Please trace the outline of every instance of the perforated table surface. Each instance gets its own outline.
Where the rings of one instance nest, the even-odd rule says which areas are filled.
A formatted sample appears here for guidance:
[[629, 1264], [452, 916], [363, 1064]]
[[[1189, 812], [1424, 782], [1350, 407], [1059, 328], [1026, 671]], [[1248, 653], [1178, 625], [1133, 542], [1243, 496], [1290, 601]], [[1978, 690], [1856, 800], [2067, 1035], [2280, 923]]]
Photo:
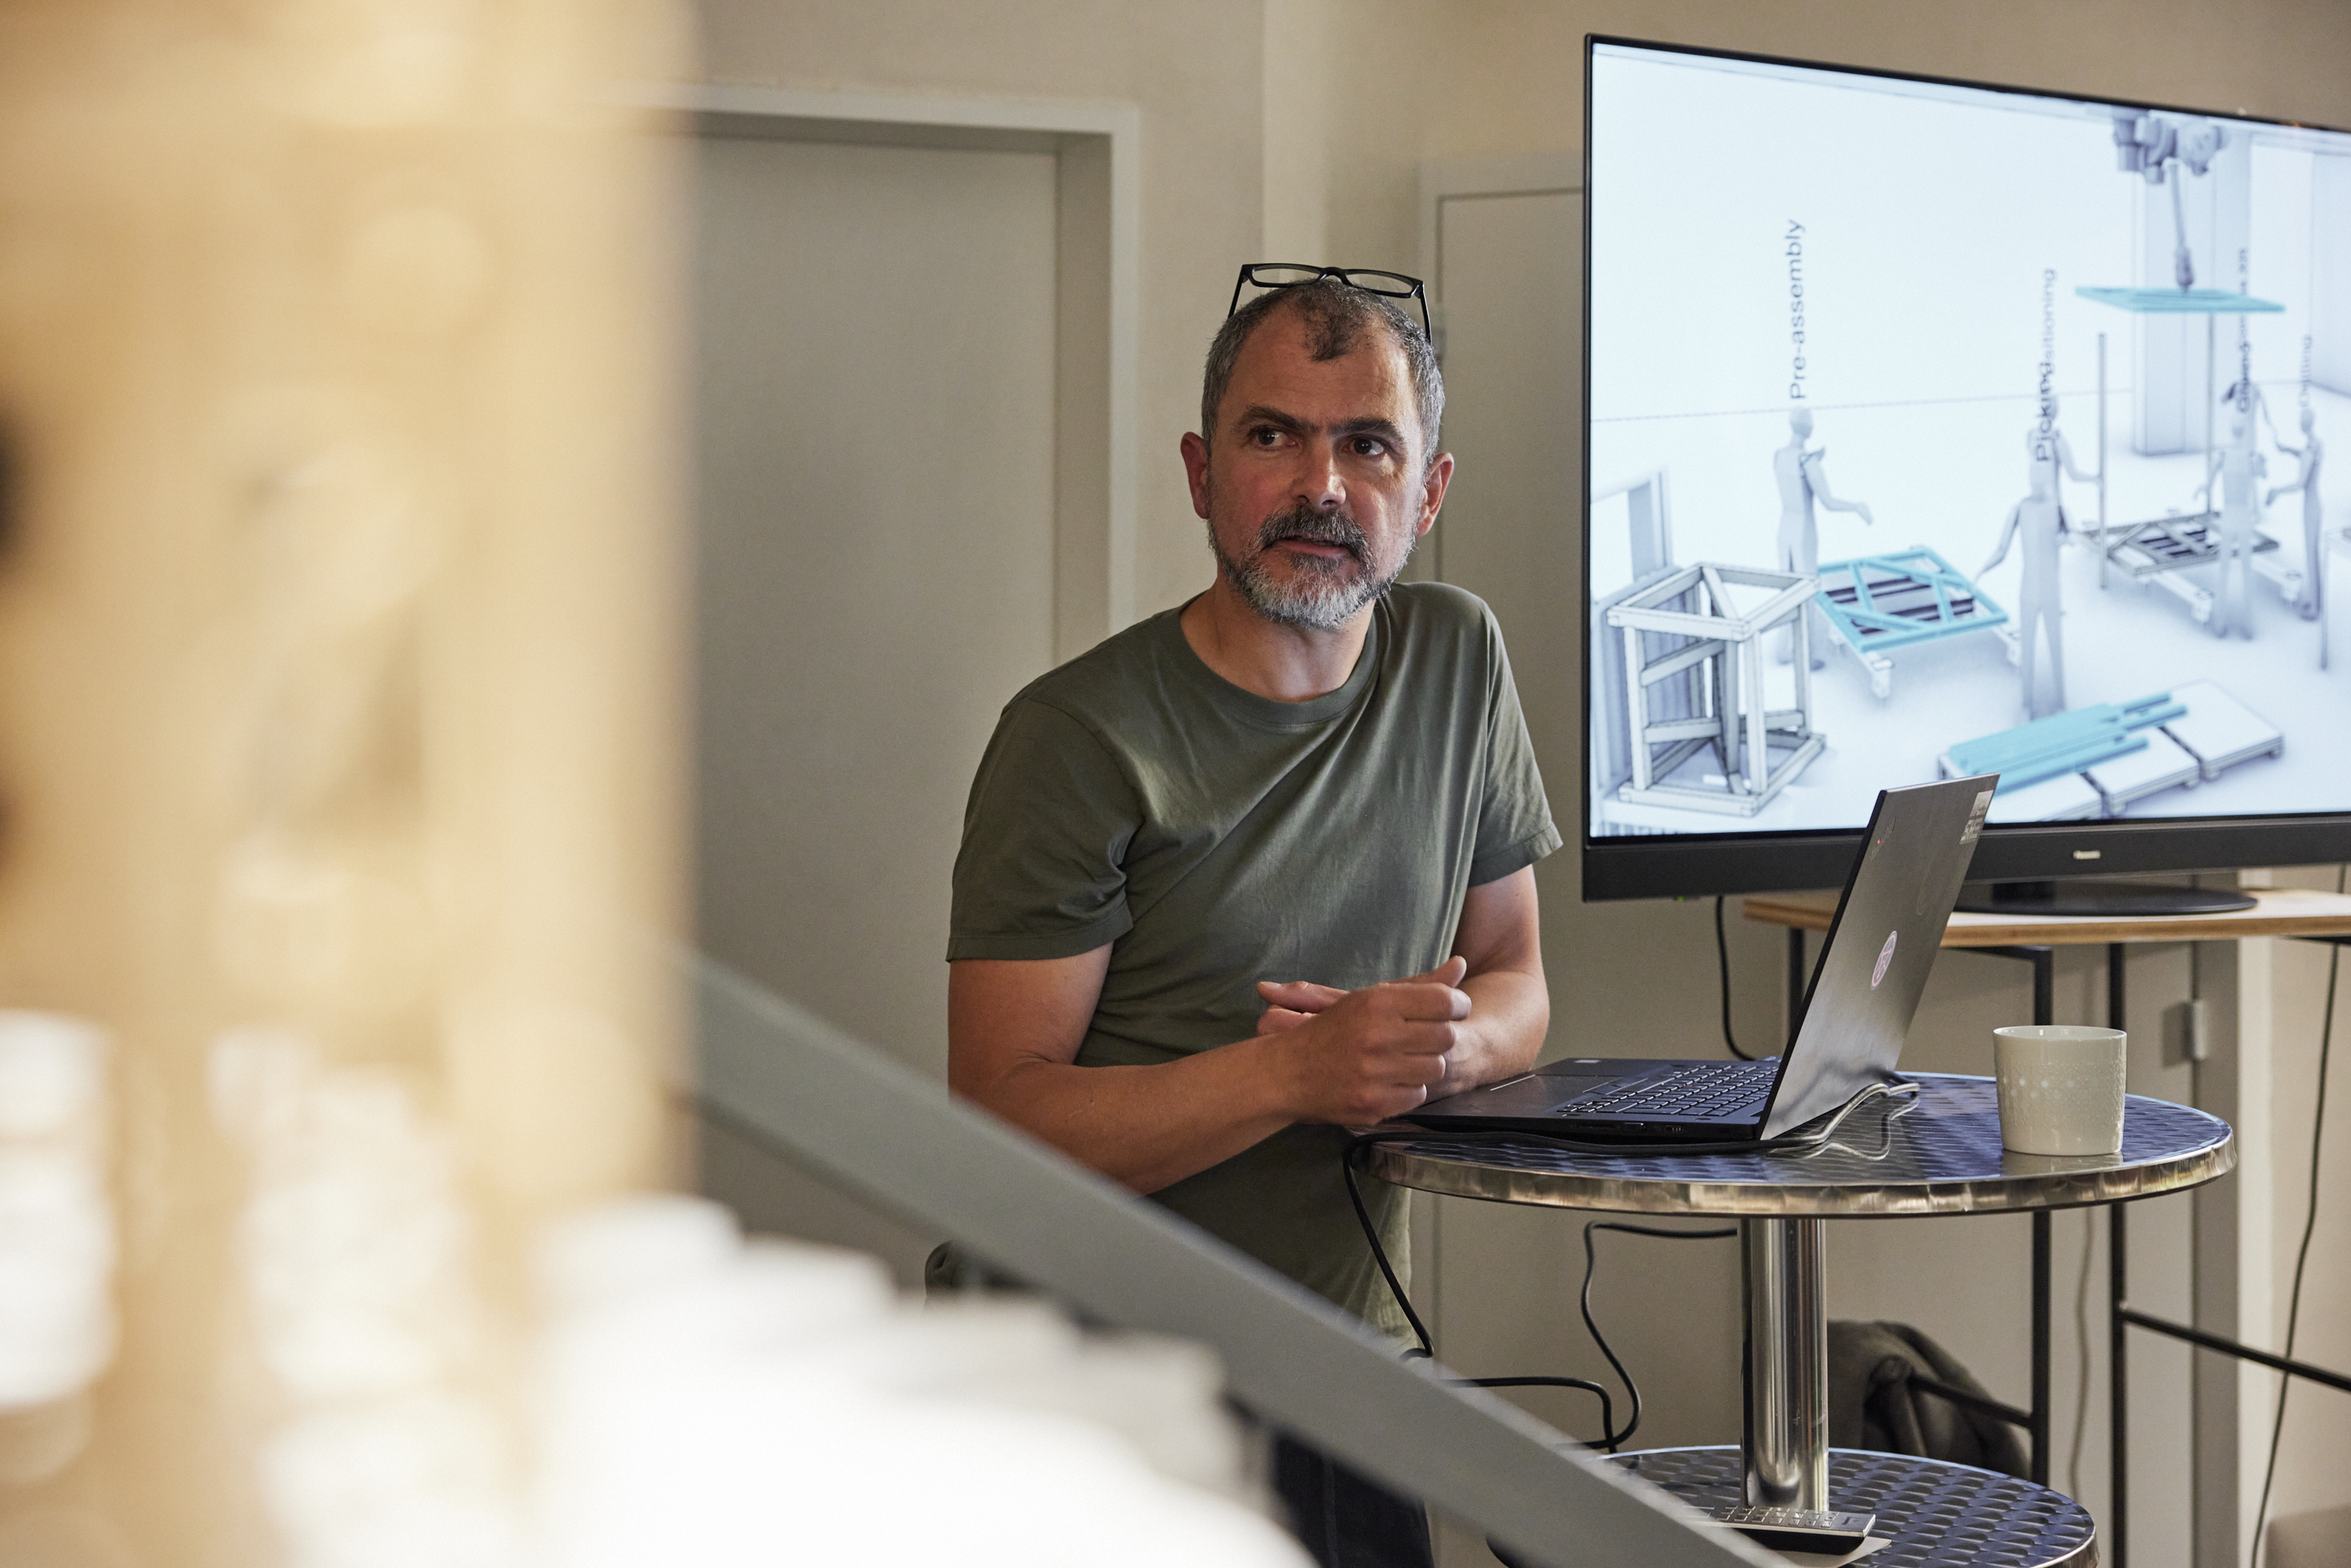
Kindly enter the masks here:
[[1877, 1100], [1850, 1116], [1834, 1143], [1817, 1152], [1645, 1155], [1579, 1152], [1540, 1138], [1459, 1139], [1427, 1134], [1373, 1145], [1364, 1150], [1363, 1169], [1393, 1184], [1449, 1196], [1587, 1209], [1760, 1217], [1858, 1217], [1981, 1213], [2107, 1203], [2191, 1187], [2227, 1173], [2235, 1161], [2232, 1133], [2225, 1122], [2198, 1109], [2138, 1096], [2126, 1096], [2123, 1149], [2112, 1155], [2048, 1156], [2016, 1154], [2001, 1147], [1994, 1082], [1989, 1078], [1914, 1072], [1921, 1094], [1912, 1108]]
[[[1866, 1451], [1830, 1449], [1829, 1463], [1838, 1509], [1876, 1513], [1876, 1535], [1887, 1539], [1887, 1545], [1858, 1560], [1856, 1568], [2079, 1568], [2097, 1562], [2094, 1521], [2080, 1505], [2054, 1491], [2003, 1474], [1950, 1463]], [[1616, 1461], [1697, 1507], [1736, 1506], [1741, 1501], [1740, 1450], [1732, 1446], [1651, 1450], [1616, 1456]]]
[[[1802, 1151], [1634, 1155], [1527, 1136], [1400, 1135], [1364, 1145], [1364, 1169], [1395, 1185], [1464, 1197], [1583, 1209], [1734, 1216], [1741, 1218], [1744, 1390], [1743, 1443], [1737, 1448], [1687, 1450], [1687, 1480], [1721, 1490], [1706, 1500], [1813, 1509], [1855, 1509], [1896, 1474], [1889, 1457], [1832, 1453], [1827, 1445], [1824, 1218], [1982, 1213], [2108, 1203], [2191, 1187], [2227, 1173], [2235, 1158], [2228, 1124], [2195, 1108], [2126, 1095], [2122, 1150], [2111, 1155], [2022, 1155], [2001, 1147], [1995, 1082], [1989, 1078], [1919, 1073], [1916, 1099], [1865, 1102], [1823, 1145]], [[1903, 1555], [1892, 1545], [1865, 1559], [1886, 1568], [1916, 1562], [1993, 1564], [2085, 1563], [2095, 1559], [2095, 1533], [2082, 1511], [2048, 1489], [1960, 1466], [1903, 1472], [1902, 1486], [1935, 1494], [1933, 1534], [1960, 1554]], [[1989, 1531], [1979, 1552], [1971, 1531], [1941, 1517], [1979, 1520], [1980, 1492], [2019, 1516], [2080, 1521], [2081, 1540], [2041, 1555], [2040, 1539]]]

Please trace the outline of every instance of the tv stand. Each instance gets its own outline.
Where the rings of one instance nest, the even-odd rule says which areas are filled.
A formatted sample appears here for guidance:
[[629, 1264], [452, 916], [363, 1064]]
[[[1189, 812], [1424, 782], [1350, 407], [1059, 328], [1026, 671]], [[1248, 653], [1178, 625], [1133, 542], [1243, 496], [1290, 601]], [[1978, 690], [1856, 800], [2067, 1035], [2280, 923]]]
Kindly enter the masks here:
[[2105, 880], [2049, 880], [1967, 883], [1955, 907], [1960, 912], [1986, 915], [2129, 917], [2218, 914], [2255, 908], [2258, 900], [2237, 890]]

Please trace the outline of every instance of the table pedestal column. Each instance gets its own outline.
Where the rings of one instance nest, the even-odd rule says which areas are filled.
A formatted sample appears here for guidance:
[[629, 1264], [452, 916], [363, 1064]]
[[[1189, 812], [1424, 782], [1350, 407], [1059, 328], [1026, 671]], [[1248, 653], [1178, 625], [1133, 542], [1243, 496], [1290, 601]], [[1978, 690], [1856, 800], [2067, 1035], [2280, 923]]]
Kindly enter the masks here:
[[1823, 1222], [1817, 1218], [1751, 1219], [1741, 1220], [1744, 1329], [1743, 1486], [1749, 1505], [1829, 1510]]

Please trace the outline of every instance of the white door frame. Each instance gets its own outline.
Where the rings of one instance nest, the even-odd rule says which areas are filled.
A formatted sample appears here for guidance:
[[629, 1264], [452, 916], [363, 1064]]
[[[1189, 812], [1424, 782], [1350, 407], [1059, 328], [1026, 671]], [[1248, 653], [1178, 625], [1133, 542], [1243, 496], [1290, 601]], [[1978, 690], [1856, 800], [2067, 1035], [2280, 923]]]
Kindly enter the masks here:
[[631, 96], [684, 118], [694, 133], [706, 136], [1052, 153], [1057, 166], [1054, 657], [1065, 661], [1134, 622], [1135, 602], [1136, 455], [1140, 213], [1140, 111], [1133, 103], [883, 95], [723, 85], [654, 86]]
[[1417, 214], [1419, 274], [1426, 281], [1440, 355], [1444, 340], [1443, 301], [1442, 208], [1447, 201], [1485, 197], [1583, 193], [1584, 184], [1583, 157], [1579, 152], [1558, 152], [1426, 161], [1419, 164]]

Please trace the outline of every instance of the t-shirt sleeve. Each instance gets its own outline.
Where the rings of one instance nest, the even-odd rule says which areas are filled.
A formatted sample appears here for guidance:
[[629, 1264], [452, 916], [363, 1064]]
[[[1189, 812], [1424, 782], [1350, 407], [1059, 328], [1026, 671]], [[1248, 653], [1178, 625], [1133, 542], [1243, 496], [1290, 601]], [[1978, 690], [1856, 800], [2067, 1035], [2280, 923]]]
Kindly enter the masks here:
[[974, 779], [955, 871], [947, 959], [1047, 959], [1071, 956], [1115, 941], [1132, 927], [1122, 861], [1141, 819], [1134, 789], [1100, 738], [1078, 721], [1046, 703], [1020, 698], [1004, 711]]
[[1552, 820], [1499, 627], [1489, 612], [1484, 620], [1490, 653], [1488, 700], [1487, 766], [1469, 883], [1474, 886], [1497, 881], [1556, 852], [1564, 842]]

